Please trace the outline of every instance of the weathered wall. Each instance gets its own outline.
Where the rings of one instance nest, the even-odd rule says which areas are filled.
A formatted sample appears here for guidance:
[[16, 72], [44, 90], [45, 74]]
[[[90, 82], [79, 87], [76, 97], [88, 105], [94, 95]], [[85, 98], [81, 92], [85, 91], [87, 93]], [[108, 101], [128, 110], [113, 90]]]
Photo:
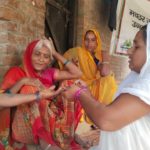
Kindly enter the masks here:
[[[36, 38], [44, 35], [44, 30], [45, 8], [45, 0], [35, 0], [35, 6], [33, 6], [31, 0], [0, 0], [0, 80], [8, 68], [11, 66], [17, 65], [21, 63], [21, 59], [22, 53], [29, 42]], [[111, 36], [112, 34], [108, 27], [108, 17], [109, 15], [105, 6], [103, 0], [76, 0], [78, 4], [77, 5], [77, 11], [76, 26], [75, 33], [76, 31], [75, 45], [81, 45], [81, 43], [83, 32], [90, 28], [97, 28], [100, 33], [102, 41], [102, 48], [109, 51], [110, 46]], [[127, 62], [127, 58], [118, 55], [114, 55], [112, 52], [111, 58], [111, 62], [112, 68], [116, 76], [117, 81], [120, 82], [128, 72]]]
[[44, 35], [44, 29], [45, 1], [43, 0], [36, 0], [34, 7], [33, 5], [31, 1], [32, 0], [0, 0], [0, 79], [6, 71], [11, 66], [17, 65], [21, 63], [21, 59], [22, 53], [29, 42], [38, 37], [40, 37]]
[[[100, 34], [102, 41], [102, 49], [109, 50], [110, 48], [111, 39], [112, 33], [109, 29], [108, 26], [108, 18], [109, 16], [106, 5], [105, 5], [103, 0], [78, 0], [78, 5], [77, 22], [77, 26], [76, 30], [77, 34], [76, 45], [81, 45], [82, 38], [83, 32], [91, 28], [97, 28], [100, 33]], [[112, 53], [111, 56], [111, 63], [112, 69], [114, 72], [118, 83], [125, 77], [129, 70], [128, 67], [128, 61], [127, 57], [125, 57]]]

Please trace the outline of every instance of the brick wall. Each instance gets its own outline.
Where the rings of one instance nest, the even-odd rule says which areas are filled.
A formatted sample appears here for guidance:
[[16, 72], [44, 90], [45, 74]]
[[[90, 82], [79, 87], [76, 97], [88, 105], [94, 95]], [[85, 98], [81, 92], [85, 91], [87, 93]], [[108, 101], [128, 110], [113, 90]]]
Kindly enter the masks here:
[[[82, 37], [83, 33], [90, 28], [94, 28], [98, 29], [99, 32], [102, 40], [102, 48], [106, 50], [108, 50], [110, 49], [110, 45], [112, 32], [109, 30], [108, 25], [108, 20], [109, 14], [108, 14], [106, 5], [104, 5], [104, 1], [102, 0], [78, 0], [78, 7], [77, 22], [77, 26], [76, 30], [77, 34], [76, 45], [81, 45]], [[128, 66], [128, 62], [127, 57], [125, 57], [112, 53], [111, 56], [111, 63], [112, 69], [115, 74], [118, 84], [124, 78], [129, 71]]]
[[[45, 0], [35, 0], [35, 6], [33, 6], [31, 0], [0, 0], [0, 80], [6, 71], [11, 66], [17, 65], [21, 63], [21, 59], [22, 53], [29, 42], [36, 38], [44, 35], [44, 20], [45, 6], [44, 4]], [[78, 4], [77, 10], [76, 29], [76, 34], [75, 45], [81, 45], [82, 36], [83, 32], [90, 28], [97, 28], [100, 33], [102, 41], [102, 48], [108, 50], [109, 50], [110, 46], [111, 37], [111, 33], [107, 25], [108, 23], [108, 18], [109, 14], [108, 14], [103, 0], [76, 0]], [[119, 83], [124, 77], [127, 73], [129, 71], [127, 65], [127, 58], [125, 57], [114, 55], [112, 52], [111, 58], [111, 62], [112, 68], [116, 76], [116, 80], [117, 79]]]
[[34, 6], [31, 1], [31, 0], [0, 0], [0, 80], [4, 74], [9, 67], [12, 66], [17, 65], [21, 63], [21, 59], [22, 53], [29, 42], [35, 39], [44, 35], [44, 23], [45, 5], [44, 0], [35, 0]]
[[107, 26], [108, 22], [108, 14], [109, 13], [105, 12], [105, 8], [106, 9], [104, 4], [102, 0], [78, 0], [78, 12], [77, 17], [78, 15], [77, 24], [77, 43], [75, 44], [79, 45], [81, 44], [82, 34], [87, 30], [91, 28], [96, 28], [100, 33], [100, 34], [102, 41], [102, 45], [103, 49], [109, 49], [110, 42], [111, 38], [111, 33]]

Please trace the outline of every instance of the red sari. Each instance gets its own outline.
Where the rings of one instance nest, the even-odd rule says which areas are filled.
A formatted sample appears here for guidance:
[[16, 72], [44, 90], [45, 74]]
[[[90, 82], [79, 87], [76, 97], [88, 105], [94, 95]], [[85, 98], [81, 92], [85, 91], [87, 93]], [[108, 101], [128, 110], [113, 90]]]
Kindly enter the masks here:
[[[48, 143], [56, 145], [63, 149], [80, 149], [79, 145], [75, 143], [74, 138], [74, 133], [81, 116], [81, 106], [78, 101], [72, 102], [65, 100], [61, 95], [55, 99], [50, 100], [42, 99], [39, 103], [35, 102], [32, 102], [28, 104], [23, 104], [17, 107], [12, 124], [12, 133], [13, 139], [22, 143], [28, 144], [37, 143], [39, 142], [39, 138], [44, 140]], [[27, 77], [38, 78], [43, 84], [47, 88], [54, 84], [54, 75], [55, 69], [53, 68], [46, 69], [40, 77], [34, 70], [31, 60], [32, 53], [34, 48], [38, 41], [34, 41], [28, 46], [25, 52], [23, 62], [23, 69], [19, 67], [14, 67], [9, 70], [6, 74], [3, 81], [2, 85], [2, 89], [7, 89], [14, 85], [18, 81], [23, 77]], [[19, 93], [25, 93], [23, 94], [31, 93], [35, 93], [37, 90], [37, 88], [32, 86], [24, 86], [20, 89]], [[10, 113], [8, 110], [7, 116], [8, 118], [7, 127], [9, 130], [10, 118]], [[64, 84], [70, 85], [71, 83], [67, 80]], [[0, 126], [0, 132], [1, 130], [1, 124]]]

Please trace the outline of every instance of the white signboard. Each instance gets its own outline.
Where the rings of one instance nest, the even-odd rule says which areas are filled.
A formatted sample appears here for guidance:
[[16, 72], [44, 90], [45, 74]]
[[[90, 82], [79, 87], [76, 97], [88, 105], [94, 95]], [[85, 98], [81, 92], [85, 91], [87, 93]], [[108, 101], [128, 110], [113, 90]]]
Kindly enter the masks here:
[[125, 4], [122, 18], [120, 30], [119, 37], [117, 44], [116, 53], [125, 54], [126, 54], [128, 49], [131, 47], [132, 47], [132, 43], [135, 36], [137, 32], [141, 27], [149, 22], [150, 22], [150, 1], [148, 0], [125, 0]]

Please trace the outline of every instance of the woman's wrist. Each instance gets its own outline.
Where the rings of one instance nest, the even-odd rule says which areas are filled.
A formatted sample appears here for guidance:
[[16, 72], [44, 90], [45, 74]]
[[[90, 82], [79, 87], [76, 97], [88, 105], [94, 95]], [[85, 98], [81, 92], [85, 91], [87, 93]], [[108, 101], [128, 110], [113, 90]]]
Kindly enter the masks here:
[[58, 53], [54, 50], [52, 54], [53, 58], [54, 56], [55, 58]]
[[74, 96], [74, 100], [80, 100], [80, 97], [83, 92], [87, 91], [87, 87], [83, 87], [79, 88], [75, 93]]
[[27, 78], [22, 78], [20, 81], [20, 86], [26, 85], [24, 84], [27, 82]]
[[61, 62], [63, 64], [65, 64], [66, 60], [62, 55], [57, 52], [55, 52], [54, 54], [53, 52], [53, 57], [57, 60]]
[[9, 88], [5, 90], [5, 93], [10, 94], [12, 93], [10, 88]]
[[35, 91], [35, 99], [36, 101], [40, 101], [42, 98], [42, 96], [38, 90], [36, 93]]

